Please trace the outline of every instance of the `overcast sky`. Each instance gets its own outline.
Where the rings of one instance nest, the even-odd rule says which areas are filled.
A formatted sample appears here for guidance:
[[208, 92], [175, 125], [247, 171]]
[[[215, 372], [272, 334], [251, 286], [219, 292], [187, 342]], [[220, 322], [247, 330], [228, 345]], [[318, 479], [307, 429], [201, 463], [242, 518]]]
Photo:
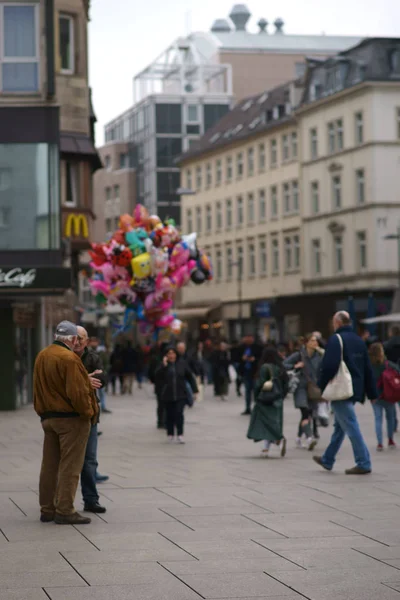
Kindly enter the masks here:
[[[90, 82], [93, 90], [94, 107], [98, 118], [97, 141], [99, 145], [103, 143], [103, 125], [133, 104], [133, 76], [150, 63], [178, 37], [190, 31], [208, 31], [214, 19], [227, 17], [235, 1], [225, 0], [91, 0], [90, 45], [89, 51], [90, 65]], [[247, 28], [251, 31], [257, 31], [257, 22], [261, 16], [271, 23], [279, 16], [285, 21], [284, 31], [289, 34], [315, 34], [377, 36], [400, 36], [400, 0], [339, 0], [329, 3], [318, 0], [280, 0], [274, 3], [263, 0], [252, 0], [246, 3], [252, 15]]]

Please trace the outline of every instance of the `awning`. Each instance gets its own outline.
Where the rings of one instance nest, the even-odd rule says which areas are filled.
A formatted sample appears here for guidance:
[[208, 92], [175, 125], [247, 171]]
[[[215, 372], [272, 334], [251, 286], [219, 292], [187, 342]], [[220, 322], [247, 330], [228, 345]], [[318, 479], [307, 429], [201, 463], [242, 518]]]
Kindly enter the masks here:
[[175, 310], [176, 316], [179, 319], [184, 321], [193, 318], [206, 318], [209, 313], [220, 306], [220, 303], [216, 303], [216, 304], [204, 306], [194, 306], [182, 307]]
[[364, 319], [361, 322], [365, 324], [385, 323], [389, 323], [400, 322], [400, 313], [394, 313], [390, 314], [380, 316]]
[[102, 168], [102, 163], [95, 147], [90, 137], [83, 134], [62, 132], [60, 135], [60, 153], [79, 155], [83, 157], [89, 157], [95, 170]]

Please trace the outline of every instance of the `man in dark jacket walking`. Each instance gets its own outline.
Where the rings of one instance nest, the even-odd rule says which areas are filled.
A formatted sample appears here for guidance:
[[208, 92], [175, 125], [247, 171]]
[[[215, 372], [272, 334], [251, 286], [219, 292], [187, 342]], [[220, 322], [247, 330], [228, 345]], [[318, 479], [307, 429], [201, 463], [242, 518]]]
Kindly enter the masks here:
[[400, 326], [392, 326], [389, 331], [389, 340], [383, 344], [386, 358], [391, 362], [395, 363], [400, 366]]
[[329, 339], [323, 359], [319, 381], [320, 390], [324, 390], [329, 382], [337, 375], [341, 360], [341, 348], [339, 335], [343, 343], [343, 359], [351, 374], [353, 387], [353, 398], [332, 402], [332, 407], [335, 417], [334, 429], [330, 443], [322, 457], [315, 456], [313, 460], [327, 470], [332, 470], [338, 452], [347, 433], [352, 445], [356, 466], [345, 471], [348, 475], [359, 475], [371, 473], [371, 462], [369, 452], [361, 433], [354, 406], [356, 402], [364, 403], [365, 393], [371, 401], [379, 398], [376, 384], [365, 343], [352, 329], [350, 315], [346, 312], [342, 311], [335, 314], [333, 321], [335, 334]]
[[[99, 504], [99, 496], [96, 484], [98, 480], [97, 469], [98, 464], [97, 457], [98, 431], [97, 432], [97, 423], [92, 425], [87, 444], [83, 468], [81, 474], [81, 485], [85, 511], [95, 513], [105, 513], [107, 509]], [[78, 326], [78, 343], [75, 348], [75, 352], [81, 359], [83, 364], [89, 375], [89, 378], [94, 389], [99, 389], [106, 384], [106, 377], [103, 371], [101, 360], [97, 353], [87, 347], [88, 343], [88, 335], [86, 331], [83, 327]], [[108, 476], [99, 477], [101, 481], [106, 481]]]

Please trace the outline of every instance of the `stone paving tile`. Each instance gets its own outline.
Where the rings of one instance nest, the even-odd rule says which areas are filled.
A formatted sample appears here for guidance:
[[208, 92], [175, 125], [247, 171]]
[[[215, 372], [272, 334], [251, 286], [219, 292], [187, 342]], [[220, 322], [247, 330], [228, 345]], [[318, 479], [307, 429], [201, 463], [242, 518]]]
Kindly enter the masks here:
[[198, 562], [183, 550], [172, 544], [164, 548], [146, 549], [124, 550], [117, 550], [111, 551], [105, 550], [101, 551], [75, 552], [65, 552], [63, 554], [68, 561], [77, 568], [81, 565], [100, 564], [106, 565], [117, 563], [125, 563], [163, 561], [181, 561]]
[[46, 596], [45, 592], [40, 588], [24, 588], [26, 589], [1, 590], [1, 600], [48, 600], [48, 596]]
[[80, 575], [92, 586], [99, 586], [122, 585], [128, 584], [139, 585], [155, 583], [160, 584], [168, 584], [172, 575], [156, 562], [128, 563], [116, 563], [108, 565], [105, 569], [103, 564], [87, 564], [76, 567]]
[[83, 588], [60, 588], [46, 587], [45, 590], [51, 600], [156, 600], [199, 600], [199, 595], [181, 582], [173, 578], [169, 584], [155, 582], [151, 584], [139, 585], [94, 586]]
[[336, 583], [329, 585], [325, 585], [308, 589], [307, 593], [304, 594], [308, 600], [336, 600], [340, 599], [351, 600], [399, 600], [400, 594], [396, 591], [382, 584], [370, 582], [362, 584], [354, 584], [350, 579], [344, 583]]
[[185, 575], [180, 578], [193, 588], [204, 598], [226, 598], [232, 596], [237, 598], [254, 597], [260, 596], [260, 594], [267, 595], [282, 595], [287, 594], [288, 588], [262, 572], [258, 573], [251, 573], [207, 574], [207, 578], [202, 575]]
[[328, 564], [330, 569], [348, 568], [350, 564], [353, 568], [369, 568], [369, 566], [376, 566], [375, 559], [360, 553], [351, 548], [340, 548], [334, 549], [330, 548], [324, 549], [308, 549], [304, 548], [300, 550], [293, 550], [283, 549], [279, 550], [279, 555], [295, 563], [308, 570], [311, 569], [325, 568]]
[[278, 556], [271, 553], [264, 559], [255, 558], [251, 559], [246, 558], [236, 559], [233, 558], [229, 559], [225, 558], [211, 560], [189, 561], [181, 562], [177, 561], [173, 562], [167, 562], [161, 561], [162, 565], [178, 576], [189, 575], [233, 573], [249, 573], [262, 572], [272, 570], [286, 570], [303, 571], [302, 567], [291, 563], [283, 557]]
[[2, 590], [16, 588], [26, 588], [31, 587], [33, 588], [51, 586], [57, 587], [62, 586], [85, 586], [87, 585], [77, 573], [70, 567], [69, 571], [62, 571], [58, 572], [54, 571], [50, 572], [41, 572], [39, 571], [19, 573], [0, 573], [0, 598], [2, 598]]
[[13, 550], [10, 543], [8, 549], [0, 552], [0, 573], [6, 574], [30, 572], [54, 572], [71, 571], [71, 567], [59, 553], [51, 552], [45, 552], [39, 553], [23, 550]]

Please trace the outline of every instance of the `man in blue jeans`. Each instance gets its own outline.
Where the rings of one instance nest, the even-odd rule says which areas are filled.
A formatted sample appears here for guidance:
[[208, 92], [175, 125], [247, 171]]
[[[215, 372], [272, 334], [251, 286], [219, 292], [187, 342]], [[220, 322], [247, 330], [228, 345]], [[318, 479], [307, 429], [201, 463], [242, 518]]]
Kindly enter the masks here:
[[349, 314], [343, 310], [334, 315], [333, 320], [334, 335], [329, 339], [322, 364], [319, 382], [319, 388], [323, 391], [337, 373], [341, 362], [341, 346], [338, 336], [342, 337], [343, 347], [343, 359], [351, 374], [353, 386], [353, 397], [346, 400], [333, 401], [331, 405], [335, 416], [334, 429], [330, 443], [323, 456], [313, 456], [314, 461], [327, 470], [332, 470], [338, 452], [347, 433], [352, 445], [356, 466], [345, 471], [347, 475], [362, 475], [371, 473], [371, 461], [369, 452], [361, 433], [355, 410], [355, 402], [364, 403], [366, 394], [370, 400], [378, 399], [378, 394], [375, 378], [371, 366], [366, 345], [360, 337], [353, 331]]

